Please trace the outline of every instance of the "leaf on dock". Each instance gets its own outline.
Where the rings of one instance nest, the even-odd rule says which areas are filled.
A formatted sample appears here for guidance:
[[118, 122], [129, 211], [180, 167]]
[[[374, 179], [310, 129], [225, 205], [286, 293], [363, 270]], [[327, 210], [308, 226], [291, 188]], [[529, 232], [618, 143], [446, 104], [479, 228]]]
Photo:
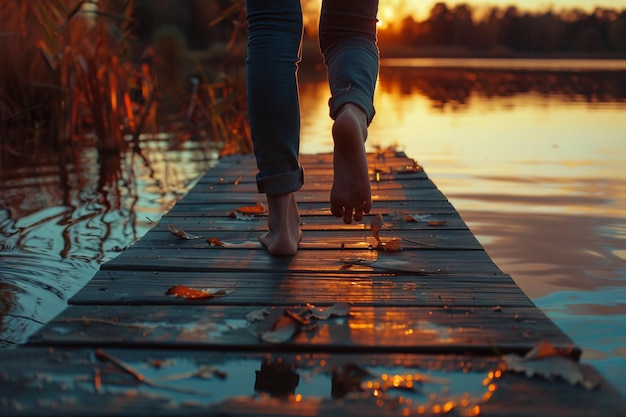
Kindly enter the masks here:
[[389, 252], [398, 252], [402, 250], [401, 240], [397, 239], [391, 239], [386, 241], [379, 240], [376, 249], [380, 251]]
[[402, 217], [404, 221], [409, 222], [426, 222], [429, 217], [432, 215], [428, 214], [423, 214], [423, 215], [411, 213], [402, 213]]
[[209, 238], [205, 241], [208, 243], [212, 246], [218, 246], [223, 247], [224, 245], [224, 244], [219, 238], [212, 237], [210, 238]]
[[178, 228], [172, 224], [168, 224], [168, 230], [175, 235], [188, 240], [192, 240], [201, 238], [201, 236], [192, 235], [179, 228]]
[[370, 223], [370, 227], [373, 235], [376, 240], [380, 242], [379, 233], [379, 232], [382, 228], [384, 224], [384, 222], [381, 214], [377, 214], [377, 215], [373, 217]]
[[228, 216], [236, 219], [237, 220], [253, 220], [254, 216], [263, 215], [268, 213], [268, 209], [266, 205], [261, 202], [257, 202], [257, 204], [253, 206], [243, 206], [229, 212]]
[[261, 340], [272, 343], [283, 343], [288, 341], [301, 331], [309, 331], [317, 329], [317, 325], [316, 320], [327, 320], [334, 317], [342, 317], [349, 316], [351, 306], [349, 303], [340, 302], [328, 307], [316, 307], [307, 303], [306, 308], [301, 308], [285, 309], [282, 315], [274, 322], [269, 330], [264, 332], [260, 332], [259, 336]]
[[270, 314], [269, 310], [263, 309], [258, 309], [260, 310], [255, 310], [250, 312], [245, 315], [246, 320], [251, 323], [258, 321], [262, 321], [266, 319]]
[[524, 374], [530, 378], [537, 376], [547, 380], [562, 379], [574, 386], [579, 385], [588, 390], [593, 390], [598, 384], [598, 382], [586, 378], [579, 363], [567, 356], [571, 351], [571, 349], [558, 349], [548, 342], [541, 342], [523, 357], [515, 354], [504, 355], [503, 359], [506, 370]]
[[292, 316], [291, 315], [283, 314], [275, 321], [269, 331], [261, 332], [260, 335], [261, 340], [271, 343], [283, 343], [289, 340], [300, 331], [301, 323]]
[[432, 220], [428, 222], [428, 226], [435, 227], [445, 226], [444, 225], [448, 222], [445, 220]]
[[235, 292], [235, 288], [208, 288], [200, 289], [192, 288], [182, 285], [178, 285], [171, 287], [166, 291], [165, 295], [172, 295], [178, 297], [189, 299], [203, 299], [218, 298], [226, 296]]

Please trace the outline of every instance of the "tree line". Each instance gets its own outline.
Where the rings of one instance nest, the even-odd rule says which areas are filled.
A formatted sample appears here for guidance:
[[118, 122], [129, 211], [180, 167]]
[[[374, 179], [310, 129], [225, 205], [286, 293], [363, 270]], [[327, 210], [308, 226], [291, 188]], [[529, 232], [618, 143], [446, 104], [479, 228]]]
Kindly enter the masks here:
[[469, 4], [459, 4], [451, 7], [442, 2], [434, 5], [426, 19], [419, 21], [410, 15], [391, 23], [383, 30], [379, 30], [379, 42], [383, 45], [395, 45], [400, 44], [418, 47], [461, 47], [471, 51], [502, 53], [507, 52], [527, 54], [580, 53], [598, 53], [622, 55], [626, 52], [626, 10], [619, 11], [614, 9], [596, 8], [592, 13], [576, 9], [555, 12], [551, 10], [540, 12], [521, 11], [517, 6], [509, 6], [505, 8], [492, 7], [478, 17], [476, 12]]

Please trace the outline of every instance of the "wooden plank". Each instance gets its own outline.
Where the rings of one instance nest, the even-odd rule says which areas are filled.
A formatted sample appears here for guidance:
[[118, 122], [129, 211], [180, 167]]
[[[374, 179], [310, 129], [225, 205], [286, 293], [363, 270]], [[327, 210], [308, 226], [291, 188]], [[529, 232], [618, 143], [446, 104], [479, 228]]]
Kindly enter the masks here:
[[[221, 202], [200, 200], [192, 203], [191, 201], [177, 203], [168, 214], [170, 216], [199, 216], [203, 217], [210, 216], [227, 216], [229, 212], [236, 210], [242, 206], [251, 205], [266, 201], [264, 194], [258, 194], [254, 196], [251, 196], [249, 201], [231, 202]], [[432, 214], [453, 214], [458, 213], [448, 201], [440, 200], [428, 200], [419, 202], [419, 206], [409, 201], [387, 201], [383, 204], [374, 202], [371, 213], [373, 215], [378, 214], [389, 215], [395, 213]], [[299, 200], [298, 205], [301, 217], [326, 215], [331, 216], [329, 201], [317, 201], [313, 202], [309, 201], [304, 202]]]
[[[158, 222], [162, 228], [167, 228], [170, 223], [184, 230], [193, 230], [197, 232], [227, 230], [238, 231], [251, 230], [267, 230], [267, 214], [256, 215], [246, 220], [238, 220], [234, 217], [226, 215], [222, 216], [202, 216], [198, 214], [194, 216], [179, 216], [171, 214], [167, 214]], [[468, 227], [458, 213], [443, 213], [421, 214], [425, 216], [423, 221], [406, 221], [399, 218], [400, 212], [395, 215], [386, 213], [383, 217], [386, 227], [394, 231], [419, 230], [437, 231], [446, 230], [468, 230]], [[363, 222], [351, 224], [345, 224], [341, 219], [328, 216], [307, 215], [302, 217], [301, 228], [306, 235], [306, 231], [341, 230], [353, 231], [358, 230], [368, 231], [372, 216], [366, 216]], [[435, 221], [446, 222], [442, 225], [431, 226], [428, 221]], [[153, 231], [158, 232], [159, 228]]]
[[[214, 203], [225, 203], [254, 204], [258, 199], [258, 193], [235, 193], [223, 192], [215, 189], [200, 193], [189, 193], [176, 204], [195, 204], [207, 201]], [[379, 193], [373, 192], [372, 197], [373, 203], [391, 201], [424, 200], [447, 201], [447, 198], [437, 188], [419, 188], [421, 189], [383, 190]], [[330, 189], [323, 191], [313, 191], [306, 193], [299, 194], [297, 198], [298, 202], [306, 203], [310, 202], [313, 203], [328, 202]]]
[[[208, 249], [216, 248], [214, 244], [207, 242], [207, 239], [218, 239], [220, 244], [227, 248], [239, 248], [243, 243], [248, 248], [257, 248], [262, 250], [257, 238], [261, 231], [268, 229], [259, 225], [259, 229], [237, 230], [202, 230], [194, 228], [185, 228], [185, 232], [199, 238], [193, 239], [183, 239], [164, 228], [148, 234], [142, 239], [134, 244], [132, 248], [151, 248]], [[378, 235], [383, 242], [397, 241], [403, 250], [418, 249], [430, 250], [441, 249], [458, 249], [479, 250], [483, 248], [469, 230], [440, 230], [432, 229], [428, 230], [396, 231], [382, 230]], [[344, 230], [311, 230], [304, 233], [299, 245], [299, 249], [361, 249], [376, 248], [379, 244], [370, 230], [358, 229]]]
[[483, 250], [407, 250], [396, 253], [388, 253], [372, 250], [301, 250], [293, 257], [272, 257], [264, 251], [244, 248], [235, 250], [217, 247], [213, 249], [171, 249], [163, 248], [156, 251], [150, 248], [130, 247], [121, 255], [102, 265], [101, 270], [125, 270], [197, 272], [222, 270], [236, 272], [249, 270], [270, 272], [275, 271], [279, 277], [284, 272], [337, 273], [356, 274], [365, 272], [384, 271], [399, 274], [424, 275], [439, 274], [472, 275], [502, 274], [502, 272]]
[[[194, 187], [194, 192], [204, 193], [215, 192], [246, 193], [258, 193], [257, 188], [256, 181], [251, 181], [249, 177], [244, 177], [239, 181], [228, 182], [219, 180], [215, 182], [207, 181], [205, 176], [204, 181], [199, 181]], [[374, 181], [371, 183], [372, 189], [375, 193], [387, 190], [412, 189], [432, 189], [437, 188], [432, 181], [425, 179], [408, 179], [403, 181]], [[326, 179], [322, 178], [307, 178], [300, 192], [329, 192], [332, 185], [332, 177]]]
[[[441, 408], [447, 404], [452, 407], [449, 415], [469, 415], [476, 410], [482, 416], [556, 416], [591, 417], [624, 416], [624, 401], [588, 366], [580, 366], [584, 378], [600, 381], [599, 387], [592, 391], [572, 386], [562, 380], [544, 381], [509, 372], [497, 373], [501, 366], [499, 357], [480, 358], [458, 355], [389, 355], [285, 353], [232, 353], [189, 350], [117, 349], [52, 349], [33, 347], [8, 351], [0, 357], [0, 402], [4, 417], [29, 416], [68, 416], [134, 417], [148, 413], [153, 416], [195, 416], [218, 415], [257, 416], [374, 416], [397, 417], [409, 415], [441, 415]], [[384, 388], [390, 377], [397, 376], [401, 380], [416, 380], [414, 388], [373, 390], [374, 384]], [[205, 378], [193, 377], [194, 372], [210, 374], [210, 369], [216, 369], [222, 377]], [[116, 364], [122, 364], [145, 377], [141, 380]], [[356, 385], [345, 381], [344, 376], [351, 371]], [[361, 380], [364, 384], [361, 390], [355, 389]]]
[[[267, 343], [258, 336], [271, 330], [279, 318], [287, 311], [299, 312], [309, 307], [226, 306], [217, 305], [99, 306], [73, 306], [67, 309], [29, 340], [29, 345], [166, 347], [175, 348], [206, 348], [222, 350], [304, 350], [312, 352], [430, 353], [451, 354], [463, 352], [481, 355], [490, 355], [514, 352], [524, 354], [542, 341], [548, 341], [559, 348], [571, 349], [574, 357], [580, 356], [580, 350], [539, 310], [533, 307], [509, 307], [500, 309], [464, 307], [376, 307], [352, 306], [349, 317], [341, 317], [324, 320], [312, 320], [312, 324], [282, 343]], [[263, 309], [269, 316], [264, 320], [252, 323], [246, 320], [246, 315]]]
[[508, 275], [472, 276], [397, 276], [387, 273], [350, 275], [340, 274], [315, 275], [308, 273], [292, 273], [279, 275], [271, 272], [242, 272], [234, 273], [230, 271], [193, 273], [133, 271], [99, 271], [87, 285], [70, 300], [70, 304], [90, 304], [103, 305], [122, 304], [131, 305], [171, 304], [188, 305], [190, 300], [165, 295], [167, 290], [174, 285], [183, 285], [193, 288], [235, 288], [236, 292], [218, 300], [198, 300], [193, 304], [254, 305], [279, 306], [302, 305], [309, 303], [321, 305], [341, 301], [360, 306], [412, 306], [433, 307], [456, 306], [479, 307], [530, 307], [534, 305]]

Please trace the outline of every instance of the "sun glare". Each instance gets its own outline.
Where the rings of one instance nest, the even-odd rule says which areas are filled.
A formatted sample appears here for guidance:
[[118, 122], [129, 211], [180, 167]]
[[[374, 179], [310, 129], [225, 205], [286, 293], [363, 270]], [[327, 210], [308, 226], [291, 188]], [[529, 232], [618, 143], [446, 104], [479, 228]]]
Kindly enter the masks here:
[[[417, 19], [421, 17], [433, 4], [423, 4], [420, 6], [416, 5], [417, 2], [410, 0], [386, 0], [384, 3], [380, 1], [378, 13], [378, 21], [377, 26], [379, 30], [383, 30], [389, 28], [394, 22], [399, 21], [405, 17], [410, 15]], [[316, 28], [319, 16], [321, 4], [321, 0], [307, 0], [302, 2], [305, 26], [312, 30]]]
[[377, 24], [378, 28], [383, 30], [389, 28], [392, 24], [401, 20], [405, 17], [410, 15], [411, 16], [416, 17], [420, 15], [420, 10], [418, 10], [418, 6], [413, 2], [402, 0], [391, 0], [384, 3], [386, 4], [379, 6], [378, 17], [378, 22]]

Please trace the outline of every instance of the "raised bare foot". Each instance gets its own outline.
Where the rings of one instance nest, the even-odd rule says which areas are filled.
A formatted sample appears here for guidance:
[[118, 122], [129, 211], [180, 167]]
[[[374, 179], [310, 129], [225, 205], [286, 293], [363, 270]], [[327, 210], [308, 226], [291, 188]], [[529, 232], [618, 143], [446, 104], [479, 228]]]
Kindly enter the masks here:
[[300, 225], [300, 217], [294, 193], [279, 195], [267, 195], [268, 207], [268, 225], [269, 231], [264, 233], [259, 236], [259, 240], [267, 249], [270, 254], [280, 256], [293, 256], [297, 251], [299, 242], [302, 236]]
[[352, 219], [359, 221], [363, 220], [364, 213], [369, 213], [371, 209], [371, 191], [365, 147], [364, 143], [367, 137], [367, 119], [365, 113], [358, 107], [350, 103], [343, 106], [340, 110], [332, 128], [332, 132], [334, 143], [334, 178], [330, 196], [331, 212], [337, 217], [342, 217], [346, 224], [352, 223]]

